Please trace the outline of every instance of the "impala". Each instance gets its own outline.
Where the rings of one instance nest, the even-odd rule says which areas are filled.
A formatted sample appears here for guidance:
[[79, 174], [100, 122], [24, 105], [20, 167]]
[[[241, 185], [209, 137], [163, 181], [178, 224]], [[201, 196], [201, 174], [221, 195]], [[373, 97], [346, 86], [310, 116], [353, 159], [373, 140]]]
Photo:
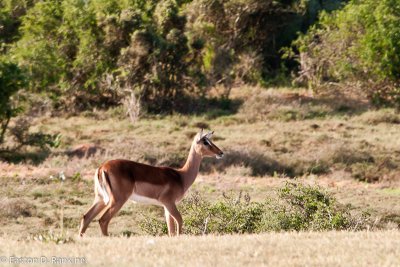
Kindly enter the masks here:
[[182, 168], [176, 169], [168, 167], [159, 167], [138, 163], [133, 161], [117, 159], [108, 161], [102, 164], [96, 171], [94, 177], [95, 189], [94, 187], [95, 196], [94, 203], [84, 215], [81, 221], [80, 232], [80, 236], [83, 236], [90, 222], [99, 214], [104, 211], [99, 221], [100, 227], [103, 235], [108, 235], [108, 226], [111, 220], [121, 208], [128, 199], [138, 203], [152, 204], [164, 207], [165, 215], [169, 236], [179, 235], [182, 231], [182, 217], [176, 206], [190, 187], [194, 182], [199, 171], [200, 164], [203, 157], [215, 157], [219, 159], [223, 157], [223, 152], [214, 144], [210, 141], [213, 131], [203, 135], [203, 130], [194, 137], [186, 162]]

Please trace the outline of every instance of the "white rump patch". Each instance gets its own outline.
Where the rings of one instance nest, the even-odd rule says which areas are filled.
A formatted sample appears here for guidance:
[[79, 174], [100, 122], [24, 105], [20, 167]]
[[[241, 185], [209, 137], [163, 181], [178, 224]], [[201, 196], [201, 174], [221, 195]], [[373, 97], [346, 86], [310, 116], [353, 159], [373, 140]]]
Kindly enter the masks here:
[[162, 203], [155, 199], [139, 195], [135, 193], [134, 193], [130, 196], [130, 200], [131, 200], [136, 203], [146, 204], [150, 204], [154, 205], [163, 206]]
[[98, 170], [97, 168], [95, 175], [95, 183], [99, 193], [103, 199], [103, 200], [106, 205], [109, 203], [110, 199], [110, 198], [107, 191], [105, 186], [106, 180], [104, 169], [102, 172], [102, 182], [100, 185], [98, 175]]

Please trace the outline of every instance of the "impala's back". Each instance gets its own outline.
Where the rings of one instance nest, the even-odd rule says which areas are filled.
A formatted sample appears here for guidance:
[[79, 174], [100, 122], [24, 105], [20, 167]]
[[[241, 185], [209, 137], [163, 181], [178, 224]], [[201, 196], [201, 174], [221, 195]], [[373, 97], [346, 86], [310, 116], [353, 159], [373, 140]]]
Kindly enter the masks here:
[[[124, 199], [131, 198], [137, 202], [147, 202], [145, 201], [140, 201], [140, 197], [157, 200], [167, 188], [171, 191], [178, 191], [175, 193], [180, 193], [183, 189], [183, 183], [180, 174], [174, 169], [167, 167], [158, 167], [127, 160], [109, 160], [100, 167], [100, 172], [104, 172], [108, 179], [111, 192], [110, 198], [120, 198]], [[118, 192], [118, 195], [117, 195], [112, 192]]]

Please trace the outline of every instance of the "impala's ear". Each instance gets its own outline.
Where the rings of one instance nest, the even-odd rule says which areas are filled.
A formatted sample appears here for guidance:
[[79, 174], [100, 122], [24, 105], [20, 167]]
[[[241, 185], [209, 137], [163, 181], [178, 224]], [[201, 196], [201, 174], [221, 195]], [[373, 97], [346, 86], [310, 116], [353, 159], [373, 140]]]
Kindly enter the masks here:
[[199, 142], [200, 142], [201, 138], [202, 140], [203, 134], [203, 129], [200, 130], [202, 131], [200, 131], [196, 141]]
[[206, 137], [206, 138], [210, 139], [212, 136], [214, 132], [215, 131], [212, 131], [210, 132], [205, 135]]

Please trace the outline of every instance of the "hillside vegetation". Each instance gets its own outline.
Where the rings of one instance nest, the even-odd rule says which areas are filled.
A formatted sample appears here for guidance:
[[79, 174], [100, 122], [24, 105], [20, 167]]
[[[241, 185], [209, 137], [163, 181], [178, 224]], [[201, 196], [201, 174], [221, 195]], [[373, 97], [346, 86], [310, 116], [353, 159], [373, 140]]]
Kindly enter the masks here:
[[[264, 266], [399, 266], [400, 192], [400, 59], [399, 0], [166, 0], [1, 0], [0, 5], [0, 196], [0, 244], [0, 263], [8, 261], [10, 256], [54, 256], [85, 257], [89, 265], [105, 265], [118, 262], [122, 265]], [[95, 169], [106, 160], [120, 158], [158, 166], [180, 167], [185, 161], [193, 138], [200, 129], [215, 130], [213, 142], [224, 151], [225, 158], [204, 158], [196, 181], [178, 207], [184, 219], [183, 236], [167, 239], [163, 208], [127, 203], [110, 223], [110, 238], [101, 238], [97, 219], [91, 223], [83, 240], [77, 237], [80, 218], [93, 202], [93, 177]]]
[[[93, 172], [103, 161], [114, 158], [124, 158], [150, 164], [179, 167], [185, 162], [191, 140], [199, 127], [215, 129], [215, 143], [227, 154], [223, 160], [205, 159], [201, 165], [200, 176], [188, 198], [197, 191], [201, 199], [209, 202], [185, 202], [179, 207], [186, 210], [182, 216], [188, 220], [195, 219], [186, 232], [198, 233], [204, 231], [204, 223], [209, 214], [216, 217], [229, 218], [239, 212], [245, 216], [244, 225], [231, 225], [231, 231], [218, 228], [218, 218], [214, 227], [210, 222], [206, 232], [261, 232], [279, 230], [335, 229], [398, 228], [400, 223], [399, 166], [400, 158], [398, 133], [399, 129], [399, 115], [390, 109], [371, 111], [363, 109], [363, 105], [342, 111], [346, 103], [307, 99], [303, 91], [277, 89], [266, 91], [256, 88], [237, 88], [232, 91], [233, 98], [245, 102], [237, 111], [214, 109], [202, 115], [195, 116], [185, 115], [149, 116], [132, 125], [120, 109], [97, 112], [86, 112], [84, 116], [65, 118], [42, 116], [34, 119], [32, 131], [44, 131], [62, 136], [59, 147], [50, 151], [28, 146], [24, 151], [8, 155], [8, 160], [15, 163], [2, 163], [2, 193], [6, 198], [3, 231], [21, 238], [43, 234], [43, 229], [59, 232], [67, 231], [73, 236], [77, 229], [80, 218], [93, 200]], [[128, 203], [112, 223], [110, 231], [113, 235], [162, 234], [165, 230], [162, 210], [155, 207], [139, 206]], [[323, 186], [304, 194], [306, 203], [298, 200], [303, 198], [301, 191], [279, 196], [279, 190], [287, 180], [297, 178], [302, 183]], [[81, 149], [84, 143], [96, 148], [95, 152], [88, 154], [72, 153], [77, 146]], [[88, 230], [88, 235], [99, 235], [98, 225], [94, 221]], [[234, 206], [241, 190], [243, 205]], [[336, 198], [331, 201], [323, 194], [325, 189]], [[256, 106], [259, 101], [270, 102], [275, 105]], [[245, 101], [241, 94], [254, 95]], [[251, 205], [246, 204], [245, 194], [250, 197]], [[337, 214], [338, 221], [332, 222], [332, 214]], [[227, 202], [222, 193], [232, 196]], [[303, 204], [310, 205], [310, 210], [304, 209]], [[273, 209], [272, 215], [263, 211]]]

